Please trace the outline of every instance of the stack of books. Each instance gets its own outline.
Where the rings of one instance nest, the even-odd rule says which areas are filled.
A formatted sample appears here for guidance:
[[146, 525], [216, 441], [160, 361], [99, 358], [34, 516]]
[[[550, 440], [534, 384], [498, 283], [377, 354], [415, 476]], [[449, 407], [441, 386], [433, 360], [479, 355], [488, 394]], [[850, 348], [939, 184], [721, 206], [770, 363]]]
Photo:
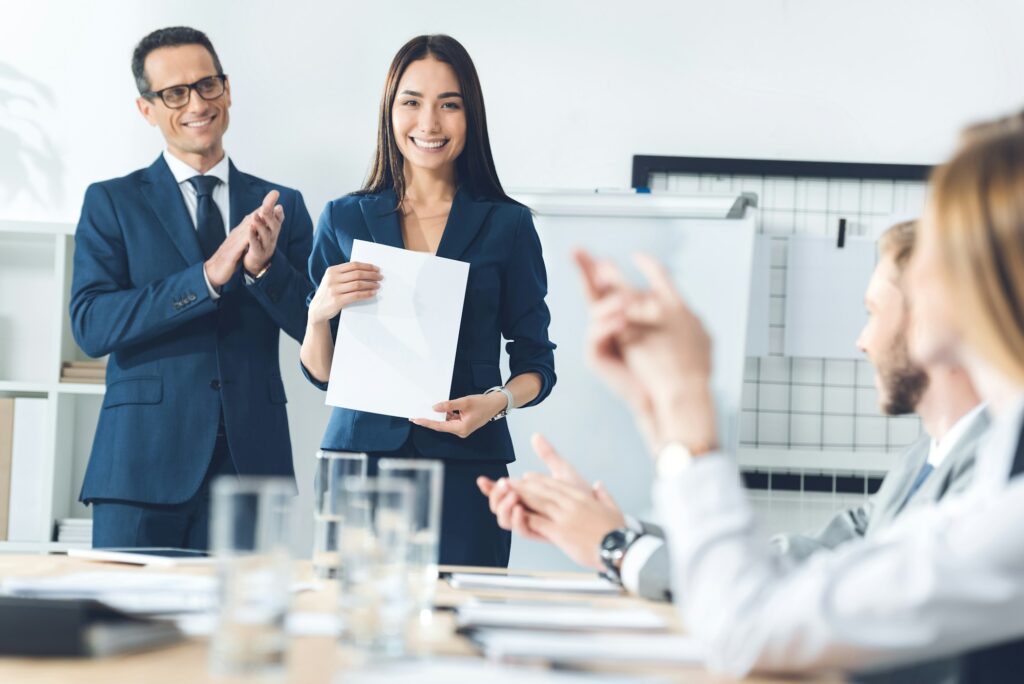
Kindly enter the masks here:
[[103, 384], [105, 382], [106, 366], [106, 361], [74, 361], [62, 363], [60, 382], [71, 383]]
[[92, 540], [92, 519], [67, 518], [58, 520], [56, 542], [88, 546], [91, 546]]

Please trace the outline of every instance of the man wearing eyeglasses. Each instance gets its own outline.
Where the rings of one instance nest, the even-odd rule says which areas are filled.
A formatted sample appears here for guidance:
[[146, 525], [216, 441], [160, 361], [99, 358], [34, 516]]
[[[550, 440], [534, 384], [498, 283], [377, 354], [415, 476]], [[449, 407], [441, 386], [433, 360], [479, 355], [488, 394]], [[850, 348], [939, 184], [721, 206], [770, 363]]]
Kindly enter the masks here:
[[305, 328], [308, 281], [303, 272], [311, 249], [312, 225], [300, 193], [238, 171], [224, 151], [223, 137], [228, 127], [232, 90], [208, 36], [188, 27], [156, 30], [141, 40], [133, 54], [132, 69], [141, 96], [135, 101], [142, 116], [162, 133], [167, 147], [151, 166], [120, 178], [93, 184], [87, 191], [76, 235], [70, 313], [75, 340], [90, 357], [109, 355], [106, 391], [80, 498], [93, 506], [93, 546], [98, 547], [162, 547], [207, 548], [210, 482], [224, 474], [293, 476], [285, 394], [278, 363], [279, 330], [301, 341]]

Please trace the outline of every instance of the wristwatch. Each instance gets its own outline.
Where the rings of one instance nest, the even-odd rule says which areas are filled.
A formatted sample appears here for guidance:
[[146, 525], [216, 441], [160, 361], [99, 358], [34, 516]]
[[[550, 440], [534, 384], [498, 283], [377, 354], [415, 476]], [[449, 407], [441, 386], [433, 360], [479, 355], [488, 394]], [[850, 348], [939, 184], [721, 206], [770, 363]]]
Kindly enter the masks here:
[[600, 558], [606, 570], [602, 574], [609, 580], [621, 585], [621, 564], [630, 546], [642, 535], [627, 527], [613, 530], [605, 535], [600, 544], [599, 551]]
[[496, 386], [486, 390], [483, 395], [487, 395], [496, 392], [500, 392], [505, 395], [507, 402], [506, 407], [501, 411], [490, 419], [491, 422], [505, 418], [515, 407], [514, 404], [514, 399], [511, 391], [504, 386]]

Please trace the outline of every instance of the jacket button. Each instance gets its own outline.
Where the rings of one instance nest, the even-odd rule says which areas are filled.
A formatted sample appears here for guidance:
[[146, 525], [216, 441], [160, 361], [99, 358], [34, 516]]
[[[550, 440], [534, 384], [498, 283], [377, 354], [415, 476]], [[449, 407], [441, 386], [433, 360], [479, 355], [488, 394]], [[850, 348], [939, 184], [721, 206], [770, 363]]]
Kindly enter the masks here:
[[210, 385], [211, 389], [215, 390], [219, 390], [221, 386], [221, 384], [219, 380], [218, 379], [214, 379], [210, 381]]
[[189, 293], [188, 297], [188, 301], [191, 302], [195, 301], [197, 297], [196, 297], [195, 293]]

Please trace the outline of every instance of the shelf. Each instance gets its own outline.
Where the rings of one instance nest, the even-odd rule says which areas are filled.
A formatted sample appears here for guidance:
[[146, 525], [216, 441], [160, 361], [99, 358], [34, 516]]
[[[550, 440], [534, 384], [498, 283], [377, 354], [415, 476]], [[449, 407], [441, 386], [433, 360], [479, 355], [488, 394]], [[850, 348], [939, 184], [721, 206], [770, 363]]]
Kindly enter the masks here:
[[72, 548], [90, 548], [91, 544], [80, 543], [58, 542], [29, 542], [7, 541], [0, 541], [0, 554], [5, 553], [65, 553]]
[[34, 235], [72, 235], [75, 233], [76, 225], [71, 223], [32, 221], [0, 220], [0, 233], [10, 233]]
[[106, 387], [104, 383], [100, 384], [84, 383], [71, 383], [63, 382], [57, 384], [57, 391], [63, 394], [96, 395], [104, 395]]
[[46, 394], [50, 391], [52, 386], [48, 383], [43, 382], [21, 381], [0, 381], [0, 393], [29, 394]]

